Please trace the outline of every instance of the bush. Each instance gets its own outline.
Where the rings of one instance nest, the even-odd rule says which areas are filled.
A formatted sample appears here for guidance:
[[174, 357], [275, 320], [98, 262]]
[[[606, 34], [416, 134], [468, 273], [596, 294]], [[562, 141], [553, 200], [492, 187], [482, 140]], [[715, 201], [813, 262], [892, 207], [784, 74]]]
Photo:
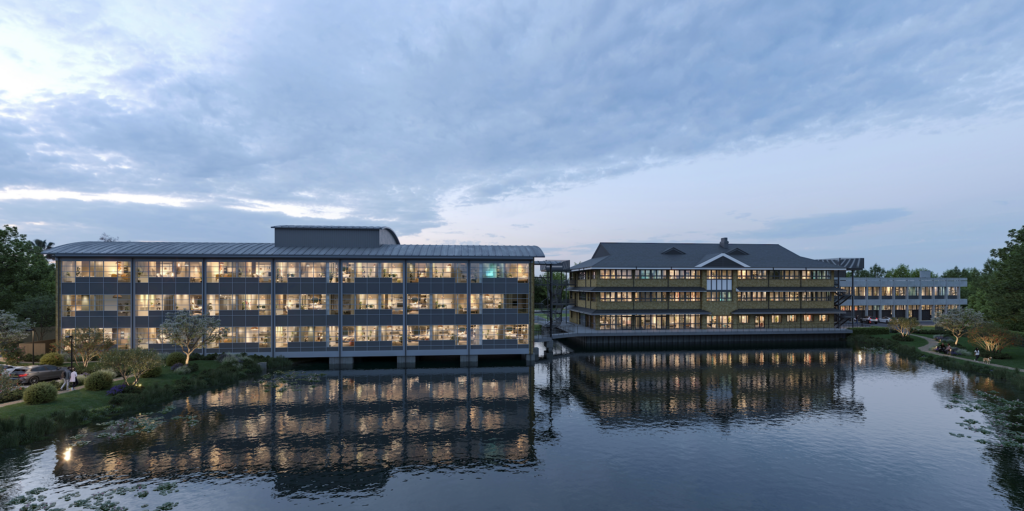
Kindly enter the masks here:
[[113, 378], [112, 371], [106, 370], [102, 370], [91, 373], [86, 377], [84, 386], [85, 390], [96, 391], [102, 391], [110, 389], [113, 384]]
[[107, 395], [114, 396], [124, 392], [130, 387], [124, 384], [120, 384], [110, 388], [107, 392]]
[[194, 373], [199, 372], [199, 364], [194, 361], [191, 361], [187, 366], [190, 370], [190, 372]]
[[887, 335], [892, 331], [886, 327], [857, 327], [852, 329], [852, 334], [877, 335]]
[[154, 365], [141, 373], [140, 378], [156, 378], [162, 375], [162, 366], [158, 365]]
[[62, 366], [65, 361], [63, 356], [59, 353], [51, 352], [52, 353], [47, 353], [41, 356], [40, 360], [40, 364], [47, 365]]
[[32, 385], [25, 389], [23, 393], [24, 402], [31, 405], [36, 404], [43, 404], [53, 402], [56, 398], [58, 394], [57, 390], [52, 384], [41, 382]]
[[176, 363], [171, 366], [171, 370], [174, 371], [183, 366], [185, 365], [182, 363]]
[[186, 357], [184, 353], [180, 352], [175, 352], [168, 355], [165, 360], [165, 365], [172, 366], [176, 364], [184, 364], [186, 361]]
[[22, 398], [22, 392], [19, 388], [17, 382], [10, 378], [2, 377], [0, 380], [0, 403], [18, 400]]
[[189, 366], [181, 365], [179, 363], [179, 367], [173, 370], [174, 373], [184, 375], [191, 374], [192, 370]]

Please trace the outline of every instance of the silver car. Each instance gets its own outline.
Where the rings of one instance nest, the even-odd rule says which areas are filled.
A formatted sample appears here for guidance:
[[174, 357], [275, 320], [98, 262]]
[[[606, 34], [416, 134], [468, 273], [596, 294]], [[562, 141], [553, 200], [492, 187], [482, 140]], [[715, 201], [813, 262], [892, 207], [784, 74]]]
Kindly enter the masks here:
[[30, 385], [40, 381], [55, 380], [62, 378], [63, 367], [48, 365], [36, 365], [38, 366], [20, 367], [15, 368], [9, 373], [9, 377], [17, 380], [19, 384], [26, 385]]

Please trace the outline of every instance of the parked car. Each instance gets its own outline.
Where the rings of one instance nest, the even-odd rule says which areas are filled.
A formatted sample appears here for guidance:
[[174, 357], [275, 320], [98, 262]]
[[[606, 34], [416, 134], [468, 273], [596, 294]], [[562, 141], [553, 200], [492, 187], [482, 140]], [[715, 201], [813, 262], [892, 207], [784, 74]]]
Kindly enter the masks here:
[[19, 384], [26, 385], [30, 385], [40, 381], [55, 380], [62, 378], [62, 368], [57, 366], [47, 365], [36, 365], [38, 366], [20, 367], [16, 368], [11, 371], [10, 376], [13, 379], [17, 379]]

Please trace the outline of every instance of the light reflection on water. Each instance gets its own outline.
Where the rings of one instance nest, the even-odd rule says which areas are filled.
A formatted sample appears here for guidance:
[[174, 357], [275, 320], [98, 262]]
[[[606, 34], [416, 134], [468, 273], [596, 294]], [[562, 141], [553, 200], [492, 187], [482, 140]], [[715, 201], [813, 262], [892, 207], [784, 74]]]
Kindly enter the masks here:
[[[67, 442], [12, 452], [0, 468], [4, 489], [14, 493], [42, 485], [85, 492], [131, 483], [180, 482], [183, 490], [171, 497], [185, 505], [207, 507], [226, 498], [236, 505], [261, 509], [359, 503], [384, 507], [457, 508], [534, 506], [597, 509], [627, 507], [641, 498], [650, 508], [675, 508], [685, 501], [700, 508], [814, 509], [915, 508], [953, 509], [958, 498], [969, 509], [1019, 508], [1019, 457], [948, 436], [959, 413], [944, 406], [952, 397], [979, 390], [999, 390], [991, 380], [963, 375], [904, 360], [889, 352], [834, 350], [810, 350], [577, 354], [527, 367], [358, 371], [335, 372], [326, 384], [293, 386], [273, 393], [251, 384], [181, 401], [157, 432], [69, 448]], [[940, 497], [927, 489], [936, 471], [951, 464], [975, 469], [961, 476], [955, 496]], [[128, 494], [125, 504], [141, 505]], [[895, 483], [890, 473], [904, 474]]]

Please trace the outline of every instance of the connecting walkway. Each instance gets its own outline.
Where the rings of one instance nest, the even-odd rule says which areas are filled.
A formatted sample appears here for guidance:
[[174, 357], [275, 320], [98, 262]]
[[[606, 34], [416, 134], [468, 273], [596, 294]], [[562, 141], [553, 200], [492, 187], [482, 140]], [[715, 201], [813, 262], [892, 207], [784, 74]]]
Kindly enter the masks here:
[[910, 335], [926, 340], [927, 344], [918, 348], [920, 351], [932, 354], [933, 355], [952, 358], [964, 361], [984, 367], [990, 368], [995, 367], [1016, 371], [1016, 368], [1002, 365], [983, 362], [979, 360], [975, 361], [973, 358], [973, 349], [971, 352], [971, 358], [960, 357], [946, 354], [934, 351], [940, 341], [920, 335], [912, 334]]

